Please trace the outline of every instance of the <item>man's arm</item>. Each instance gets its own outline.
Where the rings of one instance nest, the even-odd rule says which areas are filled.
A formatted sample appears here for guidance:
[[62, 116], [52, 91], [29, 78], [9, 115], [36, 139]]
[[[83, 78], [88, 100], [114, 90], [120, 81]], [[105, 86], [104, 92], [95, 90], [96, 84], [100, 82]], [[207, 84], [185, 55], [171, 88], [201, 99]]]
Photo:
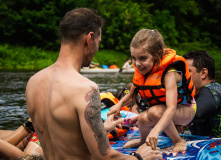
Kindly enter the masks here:
[[100, 93], [97, 84], [93, 84], [88, 87], [87, 88], [83, 95], [83, 99], [78, 109], [78, 113], [80, 121], [80, 124], [83, 136], [85, 140], [85, 142], [91, 154], [93, 159], [97, 159], [97, 160], [106, 158], [110, 156], [114, 156], [112, 158], [116, 157], [113, 155], [119, 155], [122, 160], [124, 156], [126, 160], [126, 156], [118, 152], [113, 152], [113, 149], [111, 149], [107, 135], [107, 133], [105, 130], [102, 119], [101, 118], [101, 108]]
[[85, 102], [88, 103], [85, 109], [84, 116], [85, 120], [93, 133], [93, 140], [95, 140], [99, 151], [102, 156], [105, 156], [110, 148], [108, 139], [106, 135], [107, 134], [104, 128], [103, 123], [101, 119], [101, 106], [99, 89], [94, 87], [91, 87], [91, 90], [86, 94], [85, 98]]
[[[80, 105], [77, 110], [79, 116], [82, 133], [86, 144], [91, 154], [93, 160], [94, 159], [98, 160], [102, 160], [105, 158], [106, 160], [110, 159], [121, 160], [136, 160], [138, 159], [134, 156], [125, 155], [115, 150], [110, 147], [108, 138], [101, 117], [101, 108], [100, 93], [97, 85], [93, 84], [88, 87], [85, 92], [81, 92], [81, 94], [84, 98], [81, 102], [80, 100]], [[138, 148], [137, 153], [139, 153], [143, 158], [145, 160], [153, 159], [162, 158], [162, 156], [159, 151], [160, 150], [151, 150], [151, 148], [145, 144]]]

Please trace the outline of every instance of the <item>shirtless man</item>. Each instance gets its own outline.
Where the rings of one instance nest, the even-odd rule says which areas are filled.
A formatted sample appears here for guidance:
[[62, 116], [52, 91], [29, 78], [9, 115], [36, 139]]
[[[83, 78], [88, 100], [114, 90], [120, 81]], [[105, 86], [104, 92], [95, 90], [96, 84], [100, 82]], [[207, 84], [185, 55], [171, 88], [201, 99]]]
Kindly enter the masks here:
[[[80, 74], [81, 67], [89, 66], [95, 54], [98, 50], [101, 39], [101, 35], [102, 19], [95, 11], [84, 8], [81, 8], [68, 11], [60, 23], [59, 30], [61, 45], [59, 56], [56, 62], [50, 66], [40, 71], [30, 78], [26, 89], [27, 109], [44, 152], [44, 159], [47, 160], [65, 159], [85, 160], [122, 159], [128, 160], [129, 159], [137, 160], [136, 156], [125, 155], [111, 148], [109, 142], [101, 117], [101, 110], [100, 93], [97, 84], [91, 81]], [[140, 154], [144, 160], [162, 158], [162, 156], [158, 150], [153, 150], [145, 144], [139, 148], [136, 153]]]

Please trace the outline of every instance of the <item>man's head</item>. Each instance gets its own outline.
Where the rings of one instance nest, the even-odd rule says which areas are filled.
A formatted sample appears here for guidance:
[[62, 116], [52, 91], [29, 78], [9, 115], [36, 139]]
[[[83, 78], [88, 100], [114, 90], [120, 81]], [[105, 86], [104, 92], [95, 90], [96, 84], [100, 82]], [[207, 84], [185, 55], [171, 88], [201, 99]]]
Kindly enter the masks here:
[[184, 54], [183, 57], [186, 59], [188, 67], [190, 71], [191, 76], [197, 92], [199, 91], [199, 89], [208, 83], [209, 83], [215, 79], [215, 64], [213, 59], [206, 51], [200, 50], [196, 50]]
[[82, 63], [82, 67], [86, 67], [89, 66], [94, 56], [98, 50], [100, 41], [101, 41], [101, 29], [104, 23], [104, 21], [101, 16], [98, 15], [96, 11], [91, 9], [85, 8], [77, 8], [66, 13], [62, 20], [61, 21], [59, 27], [59, 34], [61, 42], [61, 45], [71, 44], [71, 46], [82, 46], [84, 47], [83, 51], [83, 55], [84, 57]]
[[62, 20], [61, 21], [59, 27], [59, 37], [60, 35], [61, 44], [66, 44], [70, 42], [72, 42], [77, 43], [82, 37], [83, 36], [88, 34], [91, 32], [95, 33], [94, 34], [93, 36], [94, 39], [100, 35], [101, 33], [101, 29], [104, 23], [104, 22], [101, 16], [98, 15], [96, 11], [91, 9], [85, 8], [76, 8], [66, 13]]

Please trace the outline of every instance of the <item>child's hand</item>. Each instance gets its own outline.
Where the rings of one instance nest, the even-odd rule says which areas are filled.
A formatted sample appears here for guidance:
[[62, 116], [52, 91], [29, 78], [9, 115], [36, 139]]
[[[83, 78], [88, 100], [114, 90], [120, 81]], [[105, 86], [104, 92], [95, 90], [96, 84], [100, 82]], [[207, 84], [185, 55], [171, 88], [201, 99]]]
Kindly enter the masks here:
[[113, 130], [114, 128], [115, 130], [115, 128], [118, 124], [122, 124], [124, 120], [123, 118], [114, 118], [114, 115], [110, 115], [112, 116], [107, 117], [106, 121], [104, 123], [104, 127], [107, 132], [109, 132]]
[[107, 116], [109, 116], [113, 114], [116, 116], [117, 116], [121, 117], [120, 110], [121, 106], [118, 104], [120, 103], [116, 104], [110, 108], [108, 114], [107, 112]]
[[154, 151], [156, 149], [158, 144], [158, 140], [159, 134], [156, 133], [152, 130], [149, 134], [146, 139], [146, 144], [152, 148]]
[[[138, 126], [138, 119], [140, 115], [138, 114], [136, 116], [133, 116], [130, 118], [130, 121], [129, 121], [129, 126], [133, 126], [133, 124], [135, 124], [135, 126]], [[136, 124], [135, 123], [136, 123]]]

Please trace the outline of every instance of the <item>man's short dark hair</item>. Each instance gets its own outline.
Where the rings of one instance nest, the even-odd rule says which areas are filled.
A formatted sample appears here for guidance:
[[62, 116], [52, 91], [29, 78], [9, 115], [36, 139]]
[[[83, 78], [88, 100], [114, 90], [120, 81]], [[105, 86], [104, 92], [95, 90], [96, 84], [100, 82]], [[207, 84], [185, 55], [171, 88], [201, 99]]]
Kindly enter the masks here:
[[184, 54], [183, 57], [186, 59], [193, 59], [193, 66], [196, 67], [197, 72], [199, 73], [203, 68], [207, 68], [208, 70], [208, 77], [210, 80], [214, 80], [215, 78], [215, 64], [214, 60], [211, 55], [209, 55], [206, 51], [202, 50], [194, 50], [196, 51], [192, 51]]
[[62, 20], [61, 21], [59, 27], [59, 33], [60, 39], [62, 44], [65, 44], [69, 42], [73, 42], [76, 43], [82, 36], [87, 34], [90, 32], [94, 32], [94, 38], [95, 38], [102, 33], [100, 33], [100, 28], [102, 28], [104, 21], [102, 17], [98, 15], [98, 14], [95, 10], [86, 8], [76, 8], [66, 13]]

